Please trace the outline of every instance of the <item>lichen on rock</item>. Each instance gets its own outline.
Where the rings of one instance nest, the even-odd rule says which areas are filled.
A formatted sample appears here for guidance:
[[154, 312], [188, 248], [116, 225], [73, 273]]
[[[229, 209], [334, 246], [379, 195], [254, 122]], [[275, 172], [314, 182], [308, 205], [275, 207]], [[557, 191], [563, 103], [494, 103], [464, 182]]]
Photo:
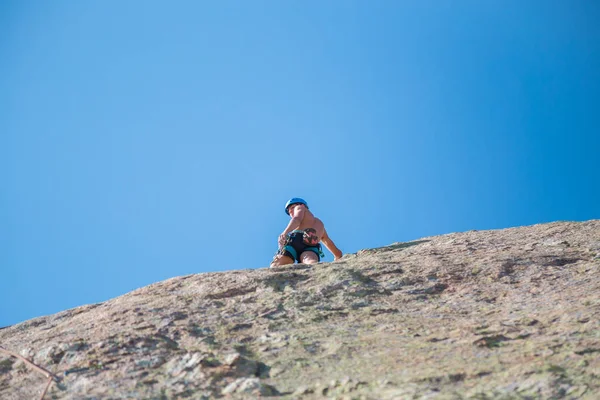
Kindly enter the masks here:
[[[411, 398], [460, 399], [600, 399], [600, 298], [600, 220], [581, 222], [561, 222], [500, 230], [454, 233], [360, 251], [332, 263], [200, 274], [174, 278], [142, 288], [103, 303], [85, 306], [29, 321], [0, 330], [0, 344], [61, 376], [61, 383], [50, 387], [46, 399], [95, 398], [146, 398], [249, 399], [268, 397], [288, 399], [406, 399]], [[19, 360], [0, 357], [0, 399], [38, 398], [45, 379]]]

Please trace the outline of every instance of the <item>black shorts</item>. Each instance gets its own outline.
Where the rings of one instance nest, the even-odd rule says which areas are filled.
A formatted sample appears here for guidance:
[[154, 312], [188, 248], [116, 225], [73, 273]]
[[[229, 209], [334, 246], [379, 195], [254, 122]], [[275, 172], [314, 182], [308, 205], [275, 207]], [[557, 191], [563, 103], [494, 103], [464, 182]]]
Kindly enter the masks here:
[[284, 255], [293, 259], [301, 263], [300, 257], [303, 252], [307, 251], [311, 251], [315, 253], [320, 261], [322, 252], [321, 244], [311, 245], [305, 243], [304, 236], [305, 235], [304, 231], [296, 230], [288, 234], [288, 238], [286, 244], [279, 250], [278, 254]]

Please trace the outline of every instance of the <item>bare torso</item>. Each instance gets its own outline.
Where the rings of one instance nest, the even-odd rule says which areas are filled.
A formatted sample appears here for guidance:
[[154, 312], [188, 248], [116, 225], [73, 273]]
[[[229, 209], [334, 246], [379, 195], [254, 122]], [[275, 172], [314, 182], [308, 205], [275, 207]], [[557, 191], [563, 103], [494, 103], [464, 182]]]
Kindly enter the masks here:
[[[298, 229], [301, 230], [305, 230], [309, 228], [314, 228], [320, 240], [323, 236], [324, 232], [324, 225], [321, 220], [316, 217], [307, 209], [305, 208], [303, 218], [300, 225]], [[296, 215], [296, 207], [294, 207], [289, 211], [292, 216]]]

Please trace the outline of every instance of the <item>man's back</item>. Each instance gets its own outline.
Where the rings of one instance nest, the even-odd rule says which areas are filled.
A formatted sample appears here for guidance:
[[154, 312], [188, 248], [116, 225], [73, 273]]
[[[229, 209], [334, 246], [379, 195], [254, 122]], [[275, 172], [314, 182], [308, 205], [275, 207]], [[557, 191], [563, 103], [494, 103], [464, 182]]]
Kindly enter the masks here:
[[313, 228], [316, 232], [319, 239], [322, 238], [324, 231], [324, 225], [321, 220], [314, 216], [314, 214], [309, 210], [305, 208], [302, 210], [300, 206], [291, 207], [290, 211], [290, 215], [293, 219], [297, 216], [302, 218], [300, 223], [299, 230], [305, 230], [309, 228]]

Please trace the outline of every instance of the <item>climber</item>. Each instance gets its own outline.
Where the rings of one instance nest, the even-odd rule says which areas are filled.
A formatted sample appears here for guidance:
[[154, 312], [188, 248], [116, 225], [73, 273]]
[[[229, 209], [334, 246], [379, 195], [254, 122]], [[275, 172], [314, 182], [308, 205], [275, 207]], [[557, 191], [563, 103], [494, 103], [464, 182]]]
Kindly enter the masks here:
[[342, 253], [329, 237], [321, 220], [315, 217], [309, 209], [306, 201], [300, 198], [292, 198], [285, 204], [285, 211], [291, 218], [291, 219], [284, 231], [278, 238], [278, 251], [269, 267], [275, 267], [294, 263], [296, 260], [300, 263], [311, 264], [319, 262], [323, 254], [320, 241], [334, 256], [334, 260], [338, 260], [342, 257]]

